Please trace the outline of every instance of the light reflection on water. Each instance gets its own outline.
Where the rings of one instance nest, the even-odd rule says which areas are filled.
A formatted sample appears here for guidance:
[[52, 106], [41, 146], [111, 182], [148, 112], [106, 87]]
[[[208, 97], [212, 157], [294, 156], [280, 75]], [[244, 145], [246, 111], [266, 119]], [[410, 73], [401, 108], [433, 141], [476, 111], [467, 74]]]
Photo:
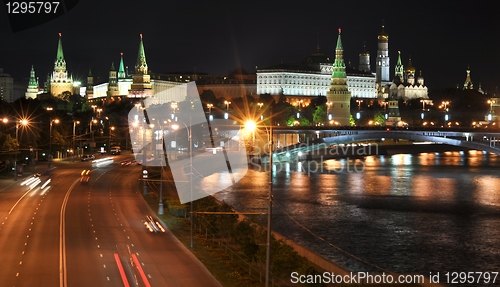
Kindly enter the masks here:
[[[368, 156], [361, 160], [326, 160], [323, 165], [306, 162], [294, 162], [274, 166], [273, 195], [287, 211], [302, 224], [330, 242], [367, 261], [394, 272], [404, 272], [469, 271], [473, 270], [490, 271], [500, 270], [500, 157], [473, 151], [462, 154], [454, 152], [440, 154], [424, 153], [417, 155], [400, 154], [389, 156]], [[267, 206], [268, 174], [256, 167], [235, 185], [215, 195], [218, 199], [226, 201], [240, 211], [265, 212]], [[273, 213], [274, 230], [305, 246], [352, 271], [376, 271], [369, 267], [344, 255], [303, 230], [275, 207]], [[355, 172], [355, 166], [364, 168], [362, 172]]]

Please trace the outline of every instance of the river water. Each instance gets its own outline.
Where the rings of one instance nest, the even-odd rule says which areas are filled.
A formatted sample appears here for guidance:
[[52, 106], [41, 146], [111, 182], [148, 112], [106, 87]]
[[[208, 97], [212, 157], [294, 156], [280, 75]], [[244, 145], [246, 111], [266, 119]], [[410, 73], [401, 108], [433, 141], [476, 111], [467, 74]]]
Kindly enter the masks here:
[[[273, 230], [287, 237], [351, 271], [382, 272], [371, 265], [359, 261], [351, 255], [393, 272], [406, 273], [416, 273], [442, 272], [500, 271], [500, 157], [477, 151], [464, 152], [424, 153], [415, 155], [403, 154], [388, 156], [370, 156], [359, 159], [328, 160], [322, 163], [294, 162], [275, 165], [273, 175], [273, 194], [275, 199], [302, 227], [275, 206], [273, 210]], [[217, 199], [225, 201], [241, 212], [265, 212], [267, 207], [268, 174], [261, 169], [268, 167], [254, 166], [241, 181], [216, 195]], [[351, 254], [347, 255], [309, 233], [305, 228], [334, 245]]]

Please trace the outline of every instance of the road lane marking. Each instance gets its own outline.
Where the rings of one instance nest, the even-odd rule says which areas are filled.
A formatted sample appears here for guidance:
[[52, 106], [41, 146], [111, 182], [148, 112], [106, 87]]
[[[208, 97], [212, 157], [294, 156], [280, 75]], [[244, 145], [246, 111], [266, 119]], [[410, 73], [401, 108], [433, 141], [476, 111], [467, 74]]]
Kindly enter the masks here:
[[138, 260], [135, 254], [132, 254], [132, 257], [135, 264], [143, 280], [146, 287], [151, 287], [151, 286], [143, 270], [141, 265], [140, 265]]
[[60, 250], [59, 267], [60, 287], [67, 287], [67, 278], [66, 259], [65, 226], [65, 215], [66, 207], [70, 194], [72, 190], [79, 180], [78, 178], [71, 186], [68, 190], [64, 199], [61, 207], [60, 218]]
[[[11, 213], [18, 204], [30, 191], [29, 189], [25, 194], [24, 192], [24, 196], [23, 194], [10, 210], [8, 214], [12, 214]], [[7, 219], [7, 218], [8, 217], [4, 218]]]

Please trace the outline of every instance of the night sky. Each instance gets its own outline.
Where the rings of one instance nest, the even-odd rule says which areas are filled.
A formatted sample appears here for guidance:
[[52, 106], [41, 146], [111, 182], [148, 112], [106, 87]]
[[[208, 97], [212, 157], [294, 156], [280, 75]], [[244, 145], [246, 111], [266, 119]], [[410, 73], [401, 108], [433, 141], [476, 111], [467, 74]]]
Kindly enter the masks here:
[[5, 9], [0, 9], [0, 66], [16, 80], [28, 78], [32, 63], [42, 85], [46, 74], [52, 71], [57, 49], [58, 33], [62, 32], [64, 53], [68, 69], [79, 80], [84, 81], [89, 68], [105, 82], [112, 61], [118, 69], [120, 51], [124, 53], [125, 64], [132, 72], [138, 52], [139, 34], [143, 33], [147, 62], [151, 71], [161, 73], [197, 70], [203, 73], [225, 75], [239, 65], [250, 73], [254, 73], [256, 66], [260, 68], [280, 63], [297, 63], [313, 53], [319, 43], [321, 51], [333, 58], [338, 29], [342, 27], [342, 38], [345, 60], [357, 68], [364, 40], [371, 55], [371, 67], [374, 72], [377, 40], [383, 18], [389, 35], [390, 71], [393, 78], [398, 50], [402, 53], [403, 64], [407, 65], [409, 54], [417, 71], [422, 70], [426, 85], [433, 90], [463, 85], [468, 64], [475, 89], [480, 81], [483, 89], [491, 93], [500, 83], [500, 1], [494, 1], [293, 1], [264, 1], [226, 2], [204, 1], [97, 1], [81, 0], [76, 7], [64, 15], [52, 21], [24, 31], [12, 33]]

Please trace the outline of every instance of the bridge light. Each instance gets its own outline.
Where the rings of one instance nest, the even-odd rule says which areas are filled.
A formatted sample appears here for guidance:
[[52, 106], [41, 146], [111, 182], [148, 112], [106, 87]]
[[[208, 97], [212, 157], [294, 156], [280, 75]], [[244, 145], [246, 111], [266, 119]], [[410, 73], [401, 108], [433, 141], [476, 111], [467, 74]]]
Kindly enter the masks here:
[[492, 113], [488, 114], [488, 121], [492, 121], [492, 114], [490, 114]]
[[329, 114], [328, 116], [328, 120], [331, 121], [332, 119], [332, 114]]
[[390, 128], [387, 128], [386, 131], [390, 131]]
[[302, 157], [302, 152], [300, 150], [298, 153], [299, 158], [301, 155]]
[[224, 115], [224, 119], [228, 119], [228, 113], [225, 113]]
[[300, 113], [298, 111], [297, 113], [297, 119], [301, 118], [300, 117]]
[[448, 121], [449, 120], [449, 116], [447, 113], [445, 116], [445, 121]]
[[388, 117], [388, 114], [385, 114], [385, 118], [387, 121]]
[[213, 115], [210, 115], [209, 118], [210, 121], [213, 121]]
[[356, 118], [359, 119], [360, 119], [360, 112], [357, 112], [356, 114]]
[[287, 157], [290, 157], [290, 153], [288, 151], [286, 154]]
[[423, 121], [424, 117], [424, 113], [421, 113], [421, 118]]

